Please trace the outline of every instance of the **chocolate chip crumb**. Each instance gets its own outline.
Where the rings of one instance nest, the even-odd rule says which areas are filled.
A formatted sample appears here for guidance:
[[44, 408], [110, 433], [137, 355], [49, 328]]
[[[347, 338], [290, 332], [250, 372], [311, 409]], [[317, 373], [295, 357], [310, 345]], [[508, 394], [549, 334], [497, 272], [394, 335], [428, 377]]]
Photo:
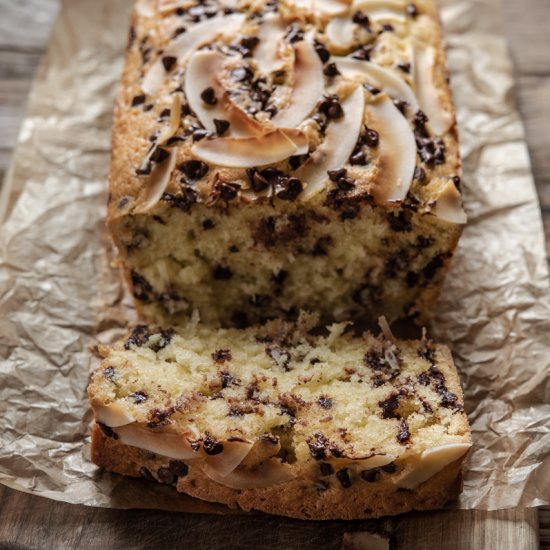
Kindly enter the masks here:
[[147, 343], [150, 336], [151, 335], [146, 325], [136, 325], [133, 329], [131, 334], [124, 346], [125, 349], [128, 350], [133, 346], [141, 347]]
[[348, 469], [344, 468], [336, 472], [336, 476], [343, 488], [347, 488], [351, 487], [352, 483], [350, 478]]
[[224, 363], [232, 360], [232, 355], [229, 349], [217, 349], [211, 356], [215, 363]]
[[138, 391], [133, 393], [132, 393], [128, 396], [137, 404], [141, 404], [147, 401], [148, 397], [146, 392], [142, 391]]
[[327, 409], [327, 410], [332, 408], [333, 404], [333, 403], [332, 399], [324, 395], [320, 396], [317, 402], [322, 408]]
[[323, 460], [326, 456], [326, 452], [328, 444], [327, 438], [320, 432], [316, 432], [311, 438], [308, 438], [307, 443], [311, 453], [312, 457], [316, 460]]
[[399, 443], [401, 444], [405, 444], [409, 441], [410, 437], [410, 434], [408, 426], [406, 421], [405, 420], [401, 420], [396, 438]]
[[203, 102], [211, 106], [216, 104], [218, 100], [217, 100], [214, 89], [211, 87], [207, 87], [206, 89], [202, 91], [200, 96]]
[[176, 480], [176, 476], [171, 472], [169, 468], [162, 467], [157, 470], [157, 475], [159, 479], [162, 483], [170, 485], [174, 483]]

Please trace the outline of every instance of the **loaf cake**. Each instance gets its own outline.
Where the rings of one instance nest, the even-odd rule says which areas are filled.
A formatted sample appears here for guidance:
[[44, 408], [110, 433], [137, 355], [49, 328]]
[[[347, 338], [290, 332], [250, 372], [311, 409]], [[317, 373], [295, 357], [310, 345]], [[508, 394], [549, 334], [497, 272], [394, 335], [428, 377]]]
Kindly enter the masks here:
[[115, 114], [108, 217], [108, 225], [119, 252], [121, 265], [142, 317], [152, 324], [182, 323], [197, 311], [203, 321], [221, 326], [243, 326], [273, 318], [295, 319], [301, 309], [319, 312], [326, 323], [386, 315], [389, 321], [405, 318], [423, 323], [431, 314], [465, 219], [461, 201], [460, 166], [455, 120], [436, 8], [434, 1], [372, 0], [139, 0], [134, 11], [123, 76]]
[[273, 321], [259, 327], [240, 329], [219, 329], [193, 322], [176, 329], [156, 329], [141, 324], [113, 347], [101, 347], [102, 365], [93, 373], [88, 393], [95, 417], [92, 448], [92, 461], [110, 471], [169, 485], [192, 496], [246, 510], [257, 510], [303, 519], [349, 519], [368, 518], [441, 507], [461, 491], [461, 464], [471, 444], [459, 380], [448, 349], [425, 338], [415, 341], [397, 341], [387, 329], [378, 338], [368, 333], [358, 337], [345, 322], [320, 330], [314, 318], [300, 315], [296, 323]]

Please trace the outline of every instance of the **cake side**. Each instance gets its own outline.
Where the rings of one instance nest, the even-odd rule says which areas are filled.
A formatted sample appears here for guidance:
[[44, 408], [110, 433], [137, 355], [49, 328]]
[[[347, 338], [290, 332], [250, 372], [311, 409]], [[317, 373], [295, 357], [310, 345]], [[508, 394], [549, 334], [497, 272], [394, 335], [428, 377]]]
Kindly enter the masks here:
[[[380, 312], [392, 319], [413, 317], [420, 323], [429, 318], [464, 222], [460, 192], [460, 170], [455, 121], [437, 15], [433, 2], [391, 3], [382, 10], [371, 2], [356, 2], [336, 14], [288, 2], [242, 2], [229, 7], [216, 3], [183, 7], [140, 1], [137, 6], [115, 118], [108, 223], [139, 310], [148, 320], [180, 322], [197, 309], [204, 320], [232, 326], [237, 319], [255, 322], [278, 316], [291, 316], [301, 308], [319, 311], [326, 319], [375, 318]], [[214, 29], [220, 21], [226, 29], [189, 47], [180, 45], [206, 22]], [[202, 88], [208, 68], [218, 70], [215, 84]], [[298, 95], [310, 101], [296, 106]], [[201, 93], [213, 88], [214, 97]]]
[[298, 325], [277, 322], [246, 330], [219, 330], [192, 324], [176, 330], [157, 330], [140, 326], [114, 348], [101, 350], [105, 360], [93, 376], [88, 390], [96, 421], [92, 457], [96, 463], [112, 471], [177, 485], [177, 489], [200, 498], [239, 507], [311, 519], [372, 517], [440, 506], [455, 496], [460, 485], [460, 465], [471, 444], [458, 377], [448, 350], [427, 340], [401, 341], [365, 334], [361, 339], [344, 333], [345, 325], [335, 325], [320, 336], [310, 320], [302, 316]]

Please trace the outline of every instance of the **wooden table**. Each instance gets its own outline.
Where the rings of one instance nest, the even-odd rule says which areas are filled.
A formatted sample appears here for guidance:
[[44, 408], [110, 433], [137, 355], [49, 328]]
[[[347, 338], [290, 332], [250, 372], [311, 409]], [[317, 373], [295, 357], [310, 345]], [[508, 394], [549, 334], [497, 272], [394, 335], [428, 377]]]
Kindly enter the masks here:
[[[21, 549], [46, 549], [173, 548], [270, 548], [339, 548], [344, 530], [357, 530], [375, 522], [350, 523], [336, 522], [325, 523], [301, 522], [257, 515], [248, 519], [246, 532], [239, 531], [237, 517], [186, 515], [156, 511], [99, 509], [60, 503], [22, 493], [0, 486], [0, 548]], [[517, 99], [525, 124], [534, 173], [542, 209], [548, 252], [550, 248], [550, 53], [547, 36], [550, 25], [550, 2], [546, 0], [504, 0], [504, 12], [506, 29], [517, 74]], [[543, 549], [550, 550], [550, 507], [537, 510], [510, 510], [494, 512], [439, 512], [409, 515], [385, 521], [383, 526], [396, 534], [400, 550], [418, 548], [419, 534], [429, 535], [430, 549], [480, 549], [517, 550], [536, 547], [537, 536]], [[34, 73], [43, 52], [51, 24], [58, 8], [59, 0], [0, 0], [0, 182], [4, 178], [25, 110], [26, 99]]]

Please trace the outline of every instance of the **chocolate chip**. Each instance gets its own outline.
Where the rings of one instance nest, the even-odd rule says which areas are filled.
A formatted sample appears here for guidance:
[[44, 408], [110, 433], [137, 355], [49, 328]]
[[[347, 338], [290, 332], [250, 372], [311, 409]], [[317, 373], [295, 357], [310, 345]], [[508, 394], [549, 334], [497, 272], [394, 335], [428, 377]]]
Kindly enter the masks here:
[[413, 178], [413, 179], [418, 181], [422, 183], [426, 181], [426, 172], [422, 167], [418, 166], [416, 166], [414, 171]]
[[370, 469], [361, 471], [361, 475], [362, 479], [370, 483], [376, 482], [379, 479], [380, 475], [380, 470], [377, 468], [374, 468]]
[[328, 61], [330, 57], [330, 53], [326, 47], [320, 42], [316, 40], [314, 42], [314, 48], [316, 52], [321, 60], [323, 64], [327, 62]]
[[294, 43], [303, 40], [304, 35], [303, 31], [298, 24], [294, 23], [290, 26], [285, 38], [290, 43]]
[[184, 27], [179, 27], [175, 29], [172, 35], [172, 39], [174, 39], [186, 32], [186, 28]]
[[115, 369], [111, 366], [109, 366], [104, 369], [103, 374], [105, 378], [111, 381], [114, 381], [115, 377]]
[[[159, 115], [159, 121], [166, 118], [169, 118], [171, 113], [171, 109], [169, 108], [164, 108]], [[156, 137], [155, 138], [156, 140]]]
[[257, 193], [264, 191], [269, 186], [269, 182], [261, 173], [254, 169], [248, 169], [247, 174], [253, 190]]
[[219, 363], [223, 363], [231, 360], [233, 358], [229, 349], [218, 349], [211, 355], [214, 362]]
[[131, 334], [128, 339], [125, 343], [124, 348], [128, 351], [132, 346], [141, 347], [147, 343], [151, 334], [147, 326], [145, 325], [136, 325], [133, 329]]
[[184, 162], [179, 165], [178, 169], [184, 173], [189, 179], [194, 181], [202, 178], [208, 173], [209, 167], [204, 161], [192, 159]]
[[331, 181], [337, 183], [340, 179], [345, 177], [347, 173], [347, 171], [344, 167], [339, 169], [331, 170], [327, 171], [328, 176]]
[[451, 179], [458, 191], [461, 191], [461, 178], [458, 176], [453, 176]]
[[394, 30], [394, 29], [393, 25], [386, 23], [382, 25], [382, 32], [393, 32]]
[[365, 13], [361, 11], [356, 11], [358, 12], [355, 12], [352, 18], [353, 22], [367, 28], [371, 27], [370, 26], [370, 22], [369, 18]]
[[167, 150], [160, 147], [156, 147], [154, 151], [150, 157], [150, 160], [155, 163], [160, 164], [166, 160], [170, 155], [170, 154]]
[[378, 404], [382, 409], [382, 417], [385, 419], [396, 418], [400, 418], [400, 414], [396, 412], [399, 405], [400, 398], [400, 394], [397, 393], [390, 396], [384, 400], [379, 401]]
[[392, 462], [390, 463], [380, 467], [380, 469], [386, 473], [395, 473], [397, 470], [397, 466], [395, 465], [396, 464]]
[[232, 278], [233, 277], [233, 273], [230, 268], [223, 266], [219, 265], [214, 268], [213, 274], [213, 278], [216, 280], [228, 280]]
[[365, 83], [364, 82], [363, 87], [367, 90], [374, 96], [375, 96], [381, 93], [381, 90], [378, 88], [369, 84], [370, 83]]
[[243, 48], [243, 54], [246, 58], [251, 55], [253, 49], [259, 44], [260, 40], [257, 36], [246, 36], [241, 39], [240, 43]]
[[359, 48], [355, 50], [351, 57], [356, 59], [369, 61], [371, 53], [372, 53], [373, 47], [372, 45], [364, 45]]
[[340, 72], [337, 67], [335, 63], [329, 63], [324, 67], [323, 72], [327, 77], [334, 77], [340, 74]]
[[356, 183], [355, 179], [354, 179], [350, 177], [343, 177], [338, 180], [337, 185], [340, 190], [345, 191], [350, 191], [355, 188]]
[[162, 57], [162, 63], [166, 71], [167, 72], [168, 72], [173, 68], [177, 61], [177, 58], [173, 56], [166, 56]]
[[333, 403], [332, 399], [327, 397], [327, 396], [322, 395], [324, 396], [320, 396], [317, 402], [319, 406], [327, 410], [332, 408]]
[[213, 220], [209, 219], [206, 219], [202, 221], [202, 224], [203, 230], [210, 230], [214, 228], [215, 226], [215, 224]]
[[411, 69], [411, 65], [409, 62], [405, 62], [401, 61], [397, 63], [397, 67], [404, 72], [408, 74], [409, 74]]
[[134, 96], [131, 103], [132, 107], [135, 107], [144, 104], [146, 100], [146, 96], [144, 95], [136, 95], [138, 96]]
[[179, 460], [170, 460], [168, 467], [172, 474], [178, 477], [185, 477], [188, 473], [189, 468], [185, 463]]
[[225, 182], [221, 182], [218, 187], [221, 198], [226, 201], [230, 201], [236, 198], [237, 195], [240, 188], [239, 184], [234, 184]]
[[230, 122], [226, 120], [220, 119], [214, 119], [213, 121], [214, 123], [217, 135], [222, 136], [228, 130], [230, 126]]
[[401, 420], [396, 438], [397, 440], [400, 444], [404, 444], [408, 442], [410, 438], [410, 434], [408, 426], [405, 420]]
[[320, 467], [321, 475], [326, 476], [331, 475], [333, 472], [333, 468], [331, 464], [325, 462], [321, 462], [323, 463], [320, 463]]
[[313, 435], [315, 436], [308, 439], [307, 442], [310, 452], [312, 456], [315, 460], [321, 460], [326, 458], [326, 451], [328, 444], [328, 440], [322, 433], [318, 432]]
[[366, 165], [367, 163], [367, 159], [366, 155], [363, 150], [362, 152], [361, 150], [351, 155], [349, 160], [351, 165]]
[[139, 404], [141, 404], [147, 401], [148, 397], [145, 391], [138, 391], [136, 392], [132, 393], [128, 396], [135, 401], [134, 402], [134, 403]]
[[325, 95], [319, 106], [319, 111], [324, 114], [329, 118], [334, 119], [341, 118], [344, 114], [343, 110], [340, 103], [337, 95]]
[[197, 128], [193, 130], [193, 142], [196, 142], [201, 140], [212, 135], [208, 130], [201, 128]]
[[98, 426], [105, 436], [115, 439], [118, 439], [118, 435], [116, 434], [112, 428], [100, 422], [96, 422]]
[[294, 177], [290, 177], [281, 181], [277, 183], [277, 188], [276, 195], [279, 199], [284, 200], [294, 201], [303, 190], [303, 184], [299, 179]]
[[219, 454], [223, 451], [224, 447], [222, 443], [212, 437], [206, 431], [206, 436], [203, 442], [203, 447], [206, 453], [211, 456]]
[[370, 147], [377, 147], [379, 144], [379, 135], [377, 131], [373, 129], [366, 128], [366, 132], [363, 139], [365, 144], [369, 146]]
[[162, 467], [157, 470], [157, 477], [158, 475], [160, 481], [165, 484], [173, 484], [176, 480], [176, 476], [171, 472], [169, 468]]
[[252, 79], [253, 75], [252, 71], [247, 67], [239, 67], [230, 71], [231, 77], [238, 82], [248, 81]]
[[418, 283], [420, 278], [417, 272], [409, 271], [406, 276], [405, 279], [406, 283], [409, 288], [411, 288], [415, 287]]
[[408, 232], [412, 230], [412, 226], [410, 222], [411, 214], [401, 209], [398, 213], [390, 213], [386, 216], [389, 223], [391, 229], [397, 232]]
[[211, 106], [216, 104], [218, 100], [216, 98], [214, 89], [212, 87], [208, 87], [202, 91], [200, 96], [203, 102]]
[[406, 12], [410, 17], [415, 18], [418, 16], [418, 10], [416, 4], [412, 3], [408, 3], [406, 7]]
[[141, 467], [139, 470], [139, 475], [146, 480], [156, 482], [156, 480], [149, 470], [145, 467]]
[[352, 483], [350, 477], [349, 478], [349, 473], [347, 467], [336, 472], [336, 476], [343, 488], [347, 488], [351, 487]]

